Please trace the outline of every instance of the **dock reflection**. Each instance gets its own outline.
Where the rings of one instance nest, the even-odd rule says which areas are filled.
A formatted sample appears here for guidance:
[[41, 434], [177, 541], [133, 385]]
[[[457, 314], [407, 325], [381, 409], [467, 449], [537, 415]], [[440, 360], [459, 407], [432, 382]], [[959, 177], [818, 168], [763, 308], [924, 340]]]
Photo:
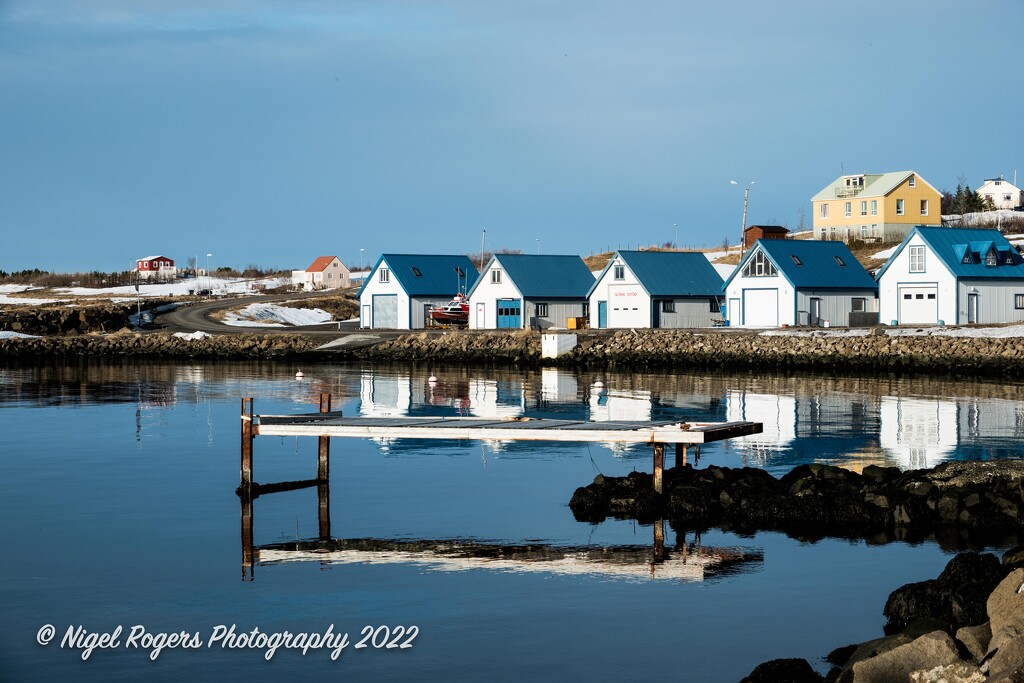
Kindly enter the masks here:
[[756, 570], [763, 562], [763, 551], [757, 548], [741, 547], [711, 547], [702, 545], [700, 533], [688, 540], [685, 533], [677, 535], [674, 545], [666, 544], [666, 523], [660, 519], [652, 525], [651, 545], [569, 546], [539, 543], [502, 543], [456, 539], [333, 538], [331, 531], [329, 483], [308, 484], [317, 491], [318, 537], [258, 545], [254, 543], [254, 506], [259, 497], [241, 497], [242, 581], [255, 581], [255, 567], [298, 562], [315, 562], [322, 566], [358, 564], [393, 564], [414, 565], [433, 571], [491, 570], [518, 573], [544, 573], [560, 575], [588, 575], [627, 580], [668, 580], [691, 582]]

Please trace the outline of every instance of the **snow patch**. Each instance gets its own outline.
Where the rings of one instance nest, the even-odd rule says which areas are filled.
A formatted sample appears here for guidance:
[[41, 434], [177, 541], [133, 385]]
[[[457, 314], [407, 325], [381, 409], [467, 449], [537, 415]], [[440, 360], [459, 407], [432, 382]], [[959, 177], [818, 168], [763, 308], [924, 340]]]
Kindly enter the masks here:
[[38, 338], [38, 335], [30, 335], [16, 332], [12, 331], [0, 331], [0, 339], [28, 338]]
[[269, 303], [253, 303], [238, 311], [231, 311], [227, 313], [223, 322], [228, 325], [243, 327], [281, 327], [286, 325], [295, 326], [317, 325], [331, 321], [331, 314], [320, 309], [309, 309], [291, 308]]
[[192, 333], [176, 333], [172, 336], [190, 341], [194, 341], [202, 339], [211, 337], [212, 335], [201, 331], [197, 331]]

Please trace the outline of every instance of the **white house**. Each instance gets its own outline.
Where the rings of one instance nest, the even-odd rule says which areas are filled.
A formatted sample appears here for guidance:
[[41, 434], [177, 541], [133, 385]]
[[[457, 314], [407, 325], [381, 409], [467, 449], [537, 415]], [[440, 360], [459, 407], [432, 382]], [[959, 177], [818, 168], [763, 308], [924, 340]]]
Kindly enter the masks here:
[[905, 325], [934, 324], [1008, 323], [1024, 321], [1024, 259], [999, 231], [994, 229], [938, 228], [919, 226], [908, 235], [876, 275], [879, 287], [880, 322]]
[[601, 328], [689, 328], [710, 327], [721, 319], [722, 278], [701, 252], [617, 251], [597, 278], [588, 294], [591, 326]]
[[990, 201], [994, 209], [1014, 209], [1022, 205], [1022, 190], [1001, 177], [992, 179], [987, 179], [976, 191], [980, 198]]
[[328, 290], [348, 287], [351, 283], [349, 270], [340, 260], [337, 256], [319, 256], [305, 271], [292, 271], [292, 284], [307, 291]]
[[177, 270], [173, 260], [168, 257], [160, 255], [153, 255], [137, 259], [137, 272], [139, 280], [145, 280], [149, 279], [158, 280], [170, 280], [177, 277]]
[[586, 318], [587, 294], [594, 282], [594, 277], [582, 259], [576, 255], [551, 255], [495, 254], [487, 264], [469, 293], [470, 316], [469, 325], [470, 329], [506, 329], [529, 328], [534, 329], [567, 328], [569, 318]]
[[851, 313], [871, 313], [877, 311], [877, 284], [842, 242], [807, 240], [758, 240], [741, 261], [724, 285], [729, 326], [757, 328], [802, 325], [850, 325]]
[[466, 255], [439, 255], [383, 254], [370, 271], [357, 295], [360, 302], [360, 326], [364, 328], [383, 329], [423, 329], [429, 319], [429, 309], [449, 303], [455, 294], [464, 293], [475, 283], [478, 273]]

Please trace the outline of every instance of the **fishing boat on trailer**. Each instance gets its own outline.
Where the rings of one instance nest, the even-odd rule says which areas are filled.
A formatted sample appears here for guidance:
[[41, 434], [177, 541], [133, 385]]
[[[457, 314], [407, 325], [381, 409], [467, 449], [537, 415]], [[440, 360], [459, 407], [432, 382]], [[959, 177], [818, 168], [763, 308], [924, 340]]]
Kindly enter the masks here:
[[461, 293], [457, 293], [451, 302], [443, 306], [430, 309], [429, 314], [431, 319], [435, 324], [446, 325], [468, 325], [469, 319], [469, 306], [468, 299]]

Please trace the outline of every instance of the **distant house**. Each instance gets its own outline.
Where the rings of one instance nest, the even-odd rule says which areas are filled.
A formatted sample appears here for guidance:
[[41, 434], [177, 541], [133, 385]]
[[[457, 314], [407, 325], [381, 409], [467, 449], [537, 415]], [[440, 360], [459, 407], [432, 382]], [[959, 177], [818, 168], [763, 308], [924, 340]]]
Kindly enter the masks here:
[[993, 209], [1014, 209], [1022, 205], [1022, 190], [1001, 177], [993, 179], [987, 179], [976, 191], [980, 198], [991, 202]]
[[466, 255], [437, 255], [383, 254], [369, 272], [357, 295], [360, 302], [360, 326], [364, 328], [383, 329], [423, 329], [429, 317], [428, 309], [449, 303], [456, 293], [468, 291], [476, 281], [478, 273]]
[[292, 284], [306, 291], [328, 290], [348, 287], [351, 283], [349, 269], [335, 256], [319, 256], [305, 271], [292, 271]]
[[785, 239], [789, 231], [788, 229], [782, 226], [764, 226], [752, 225], [744, 229], [744, 249], [748, 249], [759, 239]]
[[146, 280], [169, 280], [177, 277], [177, 270], [173, 260], [168, 257], [160, 255], [154, 255], [137, 259], [137, 272], [139, 279]]
[[917, 227], [913, 230], [875, 276], [879, 284], [880, 322], [896, 324], [940, 324], [1003, 323], [1024, 321], [1024, 259], [997, 229], [985, 229]]
[[812, 198], [814, 238], [818, 240], [837, 240], [847, 242], [855, 240], [896, 241], [903, 238], [915, 225], [941, 225], [941, 194], [912, 170], [879, 174], [860, 174], [840, 176]]
[[587, 294], [594, 282], [594, 277], [582, 259], [576, 255], [495, 254], [486, 265], [469, 293], [470, 316], [469, 328], [476, 329], [527, 328], [537, 329], [568, 328], [568, 318], [586, 318]]
[[728, 325], [738, 327], [768, 328], [799, 325], [823, 325], [848, 326], [851, 312], [877, 312], [877, 284], [844, 244], [840, 242], [805, 240], [759, 240], [742, 260], [725, 284]]
[[694, 328], [709, 327], [721, 322], [722, 278], [701, 252], [617, 251], [601, 273], [588, 294], [591, 326], [601, 328]]

